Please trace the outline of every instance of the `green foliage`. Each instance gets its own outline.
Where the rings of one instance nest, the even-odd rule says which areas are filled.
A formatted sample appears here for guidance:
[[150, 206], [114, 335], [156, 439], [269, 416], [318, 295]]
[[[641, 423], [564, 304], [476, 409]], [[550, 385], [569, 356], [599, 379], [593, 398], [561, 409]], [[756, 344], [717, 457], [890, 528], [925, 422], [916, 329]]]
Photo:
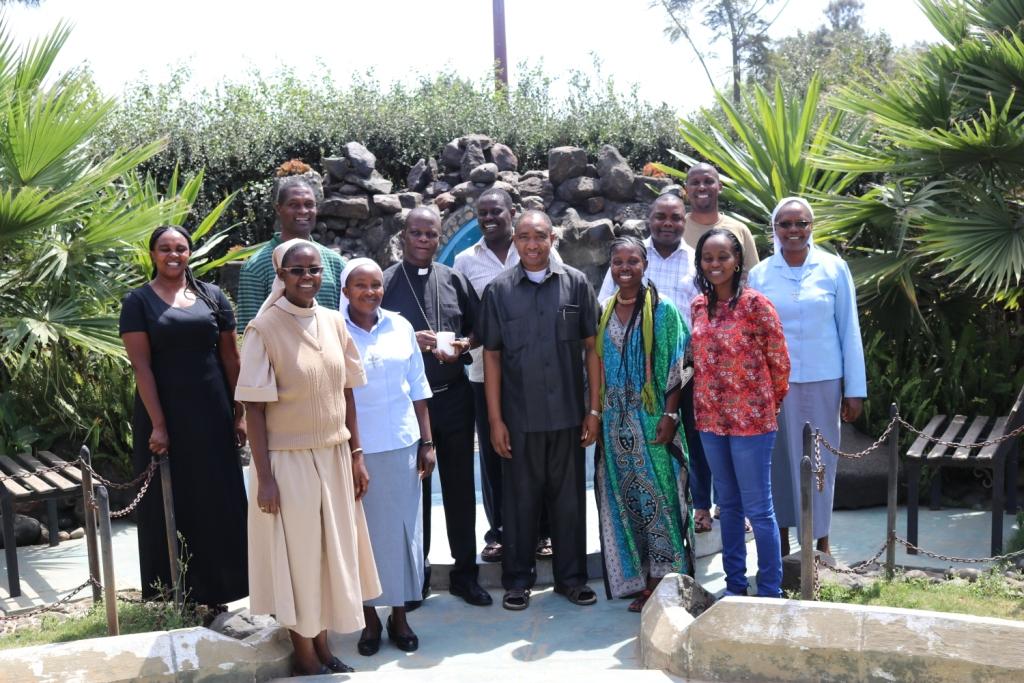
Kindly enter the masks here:
[[[105, 608], [102, 602], [92, 606], [85, 614], [69, 618], [54, 614], [44, 615], [37, 626], [19, 628], [0, 637], [0, 650], [102, 637], [107, 636], [107, 629]], [[202, 616], [199, 609], [179, 610], [172, 603], [158, 602], [134, 603], [118, 602], [119, 632], [124, 635], [193, 627], [202, 624]]]
[[920, 309], [936, 289], [943, 300], [975, 296], [1015, 308], [1020, 302], [1024, 272], [1024, 208], [1019, 190], [1024, 183], [1024, 102], [1015, 93], [1024, 81], [1024, 24], [1020, 24], [1020, 3], [1003, 0], [918, 0], [923, 10], [948, 43], [933, 46], [903, 60], [897, 74], [852, 82], [837, 94], [834, 105], [864, 121], [873, 135], [861, 141], [835, 140], [828, 152], [815, 160], [822, 169], [882, 175], [882, 183], [833, 206], [827, 216], [836, 234], [852, 241], [867, 259], [873, 259], [884, 267], [868, 267], [876, 291], [902, 309], [911, 308], [915, 314], [905, 318], [908, 325], [926, 325], [927, 315]]
[[933, 584], [923, 579], [908, 579], [899, 574], [891, 581], [879, 580], [864, 588], [851, 589], [830, 583], [822, 583], [819, 593], [820, 601], [917, 609], [1019, 620], [1024, 620], [1024, 595], [1008, 583], [998, 570], [991, 570], [982, 574], [978, 580], [970, 583], [962, 580]]
[[[803, 97], [785, 97], [780, 81], [776, 81], [773, 95], [759, 86], [749, 88], [746, 118], [720, 92], [716, 96], [724, 121], [708, 109], [700, 112], [701, 123], [685, 120], [680, 122], [681, 135], [697, 154], [719, 169], [724, 189], [722, 195], [744, 221], [753, 226], [755, 235], [768, 235], [768, 218], [776, 203], [784, 197], [794, 195], [805, 196], [814, 204], [820, 204], [845, 191], [858, 179], [858, 172], [821, 171], [809, 161], [810, 157], [823, 151], [827, 142], [840, 132], [843, 118], [841, 114], [825, 114], [819, 117], [820, 81], [813, 77]], [[689, 166], [697, 162], [696, 158], [673, 150], [672, 154]], [[685, 170], [661, 166], [670, 175], [685, 179]]]
[[336, 155], [345, 143], [358, 140], [377, 156], [377, 170], [403, 188], [409, 168], [420, 158], [439, 155], [446, 142], [469, 133], [484, 133], [510, 146], [519, 157], [521, 169], [546, 168], [548, 149], [561, 145], [579, 145], [595, 152], [601, 144], [612, 143], [638, 168], [649, 161], [666, 160], [668, 147], [679, 147], [676, 114], [665, 106], [655, 107], [639, 99], [635, 89], [624, 92], [595, 65], [593, 73], [575, 72], [565, 85], [565, 93], [538, 68], [520, 67], [518, 84], [504, 96], [494, 91], [491, 79], [474, 82], [449, 73], [421, 77], [415, 85], [382, 84], [370, 73], [343, 87], [315, 75], [284, 71], [271, 75], [252, 73], [247, 80], [225, 83], [211, 90], [197, 90], [185, 69], [161, 85], [135, 84], [123, 95], [121, 107], [107, 121], [94, 149], [105, 151], [166, 135], [169, 146], [142, 167], [148, 172], [166, 179], [177, 166], [190, 173], [207, 170], [195, 206], [201, 214], [209, 212], [226, 194], [238, 193], [225, 217], [231, 223], [243, 223], [240, 239], [248, 244], [267, 238], [274, 219], [268, 193], [274, 168], [295, 156], [318, 168], [322, 157]]
[[[55, 77], [49, 73], [70, 31], [62, 24], [46, 36], [19, 49], [0, 18], [0, 246], [4, 247], [0, 260], [0, 452], [52, 446], [65, 440], [89, 442], [98, 458], [111, 457], [125, 471], [131, 444], [132, 379], [118, 334], [117, 322], [122, 295], [150, 278], [146, 241], [155, 227], [169, 223], [189, 224], [202, 180], [202, 173], [180, 182], [177, 172], [169, 173], [171, 190], [161, 194], [153, 177], [139, 178], [134, 169], [164, 147], [157, 136], [98, 152], [96, 134], [112, 114], [115, 103], [98, 95], [88, 75], [75, 71]], [[227, 231], [212, 232], [233, 198], [229, 194], [195, 225], [199, 237], [208, 237], [195, 253], [200, 273], [219, 266]]]

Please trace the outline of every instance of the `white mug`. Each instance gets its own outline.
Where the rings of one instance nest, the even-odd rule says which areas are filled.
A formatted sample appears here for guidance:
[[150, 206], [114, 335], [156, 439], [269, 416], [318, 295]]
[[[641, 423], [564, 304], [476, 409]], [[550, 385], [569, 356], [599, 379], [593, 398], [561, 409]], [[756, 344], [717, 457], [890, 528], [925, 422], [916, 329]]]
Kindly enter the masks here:
[[451, 331], [440, 331], [436, 333], [436, 347], [439, 352], [448, 355], [453, 355], [455, 351], [453, 344], [455, 340], [455, 333]]

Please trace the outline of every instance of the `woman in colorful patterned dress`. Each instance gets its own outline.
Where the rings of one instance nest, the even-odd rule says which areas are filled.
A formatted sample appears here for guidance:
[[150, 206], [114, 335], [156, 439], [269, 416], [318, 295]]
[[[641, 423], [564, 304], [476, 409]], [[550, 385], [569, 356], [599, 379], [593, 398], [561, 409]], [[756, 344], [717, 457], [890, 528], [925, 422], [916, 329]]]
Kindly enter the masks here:
[[763, 294], [743, 287], [743, 248], [735, 235], [727, 230], [713, 229], [702, 236], [697, 245], [695, 283], [702, 293], [692, 303], [695, 418], [718, 496], [723, 547], [723, 566], [726, 573], [726, 595], [745, 595], [747, 591], [744, 515], [750, 520], [754, 533], [758, 559], [758, 596], [777, 597], [781, 595], [781, 553], [771, 490], [771, 453], [778, 427], [776, 418], [788, 389], [790, 362], [781, 324], [773, 305]]
[[603, 371], [603, 429], [601, 459], [595, 471], [595, 486], [601, 517], [600, 525], [608, 586], [615, 597], [637, 596], [628, 609], [637, 613], [665, 573], [693, 573], [692, 546], [689, 539], [690, 511], [686, 501], [688, 466], [685, 446], [678, 432], [681, 360], [690, 334], [672, 301], [660, 298], [654, 286], [643, 282], [648, 252], [640, 241], [624, 236], [611, 244], [610, 272], [618, 291], [606, 303], [596, 338]]

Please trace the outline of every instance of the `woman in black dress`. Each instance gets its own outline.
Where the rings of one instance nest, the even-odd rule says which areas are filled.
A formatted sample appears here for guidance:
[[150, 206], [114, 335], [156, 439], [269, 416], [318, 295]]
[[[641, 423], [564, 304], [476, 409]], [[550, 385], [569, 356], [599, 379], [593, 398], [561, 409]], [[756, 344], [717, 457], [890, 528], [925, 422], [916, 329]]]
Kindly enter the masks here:
[[[151, 282], [127, 294], [121, 303], [120, 332], [135, 374], [137, 388], [133, 421], [133, 468], [137, 475], [147, 467], [154, 455], [169, 455], [177, 529], [184, 542], [179, 554], [187, 564], [183, 579], [187, 600], [215, 607], [247, 595], [246, 498], [236, 447], [246, 439], [242, 405], [232, 402], [240, 365], [235, 339], [235, 321], [231, 305], [218, 287], [196, 280], [187, 263], [193, 247], [188, 231], [178, 226], [162, 226], [152, 233], [149, 246], [155, 272]], [[138, 537], [143, 597], [157, 597], [172, 586], [158, 472], [138, 508]]]

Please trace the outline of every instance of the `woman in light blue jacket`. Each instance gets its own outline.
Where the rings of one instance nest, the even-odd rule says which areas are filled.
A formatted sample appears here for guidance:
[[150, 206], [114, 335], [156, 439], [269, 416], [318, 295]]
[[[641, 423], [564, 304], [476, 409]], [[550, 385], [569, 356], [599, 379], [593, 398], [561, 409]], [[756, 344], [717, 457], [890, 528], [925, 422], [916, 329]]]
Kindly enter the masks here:
[[[803, 424], [809, 421], [836, 448], [840, 443], [840, 421], [851, 422], [859, 418], [867, 392], [864, 359], [853, 281], [847, 264], [840, 258], [814, 246], [812, 234], [814, 216], [810, 205], [800, 197], [788, 197], [779, 202], [771, 216], [775, 253], [750, 271], [748, 285], [766, 295], [773, 303], [781, 320], [791, 360], [790, 390], [783, 403], [772, 461], [772, 491], [779, 526], [783, 557], [789, 553], [788, 527], [800, 524], [800, 492], [799, 481]], [[822, 460], [825, 467], [825, 488], [820, 492], [812, 486], [813, 535], [821, 552], [830, 553], [829, 534], [838, 457], [822, 448]]]

